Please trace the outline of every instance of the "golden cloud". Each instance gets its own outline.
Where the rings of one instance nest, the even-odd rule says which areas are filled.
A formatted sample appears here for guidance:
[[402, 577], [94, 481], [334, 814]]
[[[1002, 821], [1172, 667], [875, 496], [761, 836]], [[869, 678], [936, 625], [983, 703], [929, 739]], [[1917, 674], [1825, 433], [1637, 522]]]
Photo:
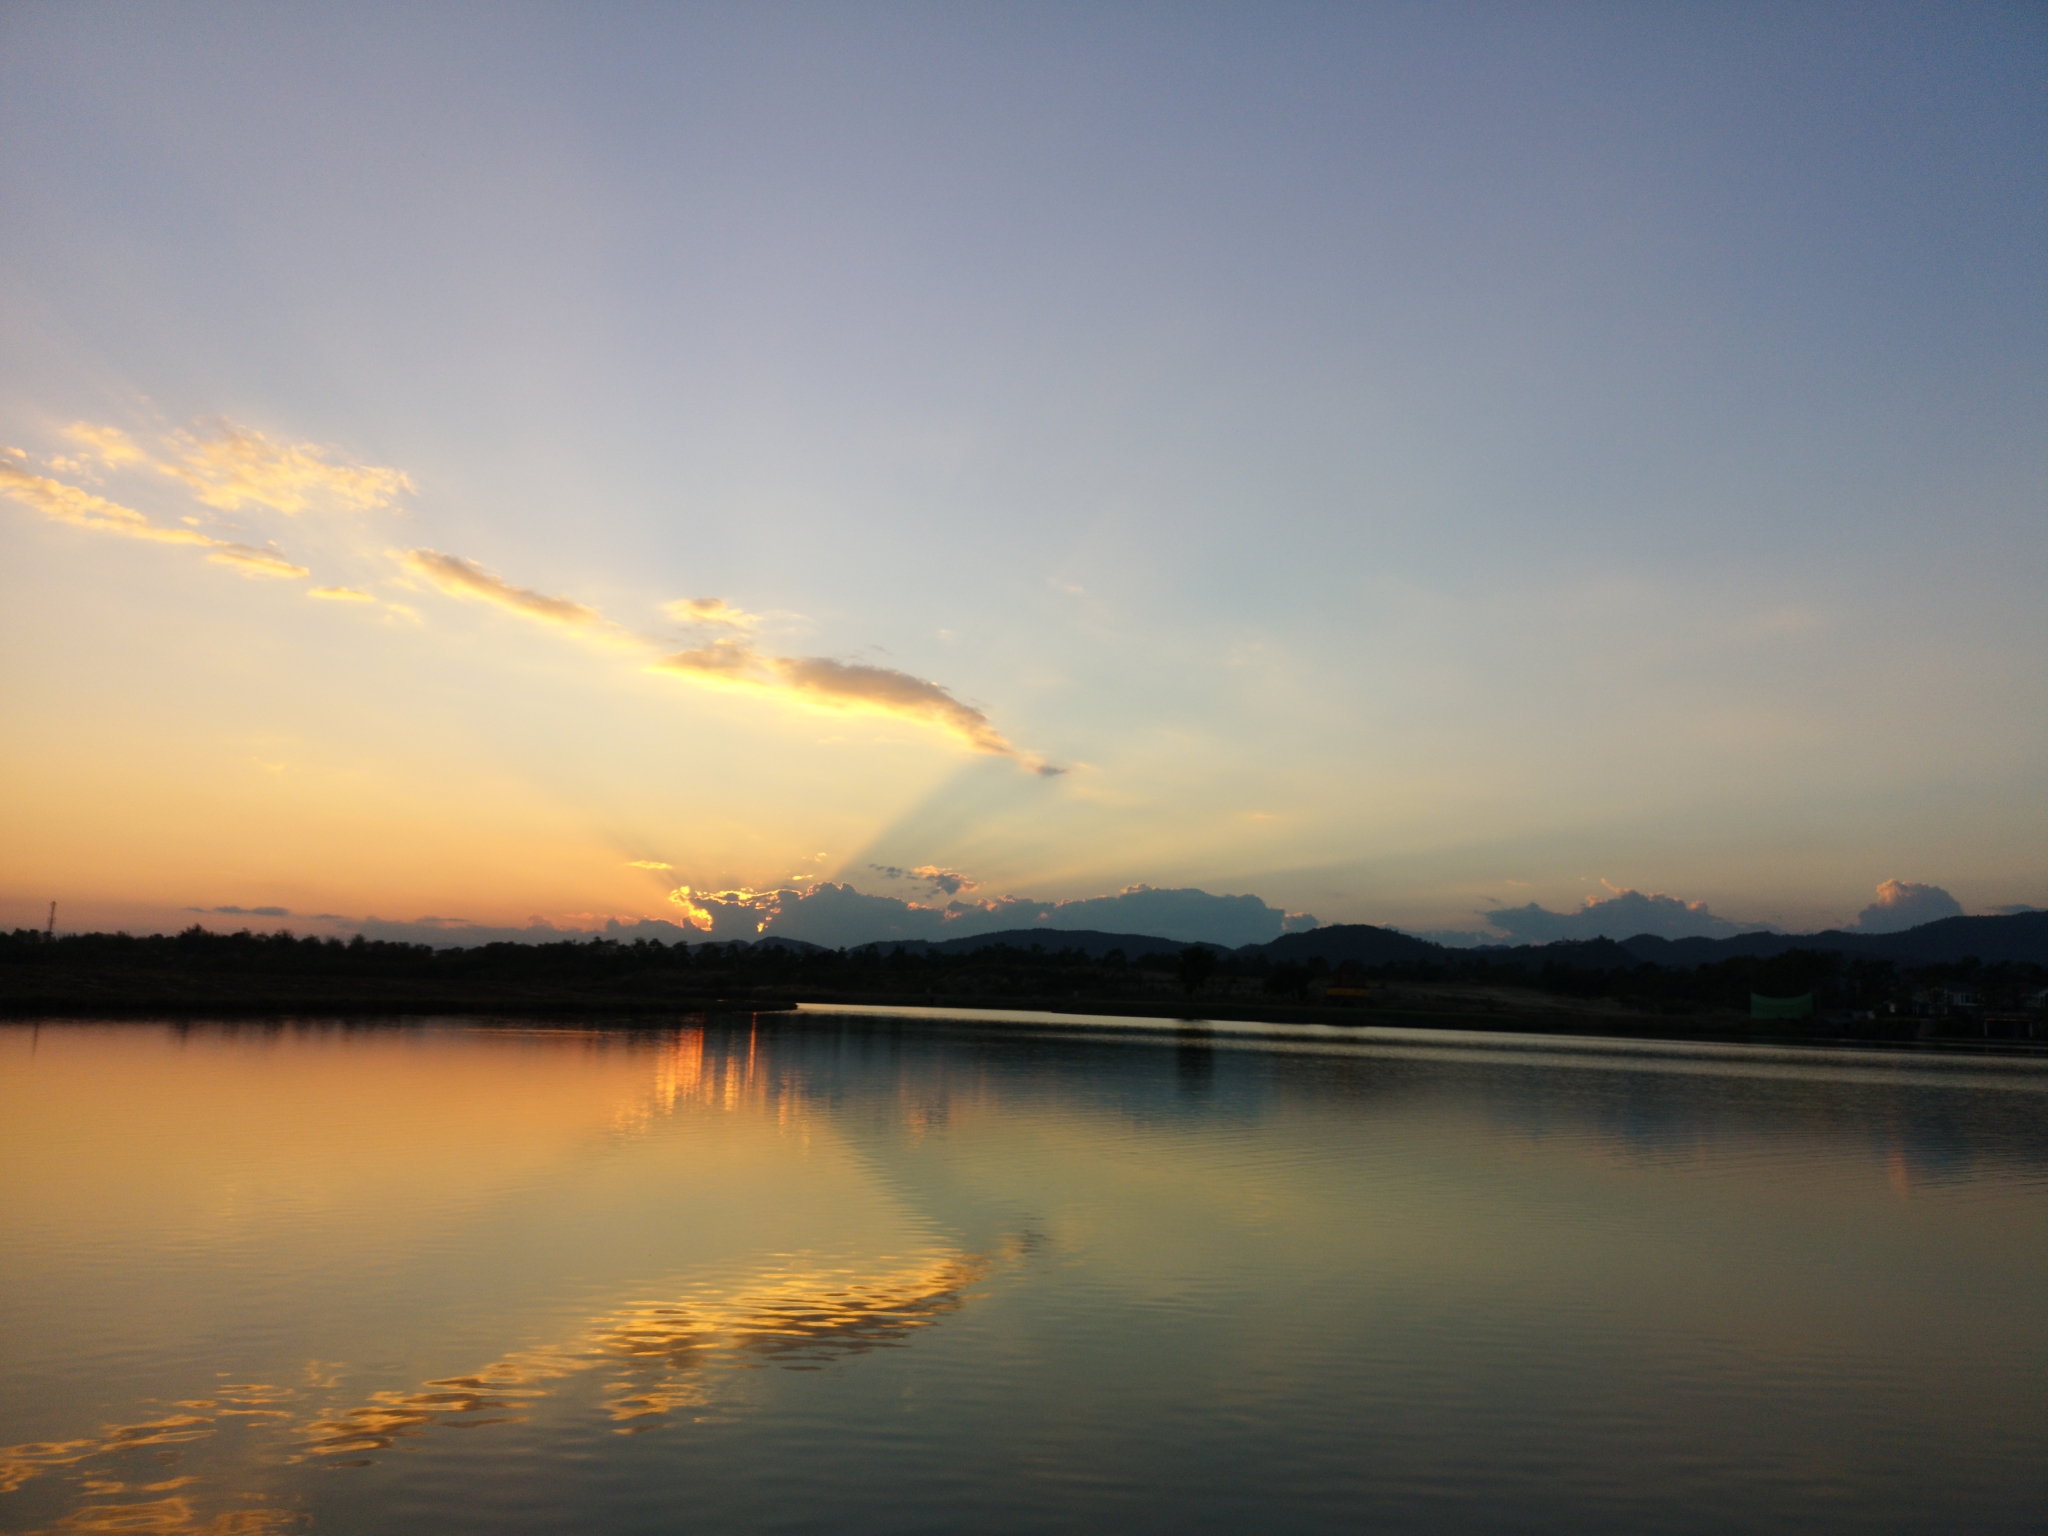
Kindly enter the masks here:
[[401, 471], [385, 467], [329, 462], [323, 450], [313, 445], [275, 444], [258, 432], [221, 420], [207, 438], [184, 432], [174, 435], [176, 461], [157, 461], [155, 468], [190, 485], [203, 504], [229, 511], [253, 504], [292, 515], [308, 508], [319, 495], [353, 510], [372, 510], [389, 505], [399, 493], [414, 489], [410, 478]]
[[103, 463], [111, 467], [119, 467], [125, 464], [144, 462], [146, 455], [118, 428], [80, 422], [66, 429], [65, 435], [78, 442]]
[[[943, 731], [978, 751], [1009, 757], [1044, 775], [1064, 772], [1016, 749], [979, 709], [960, 700], [940, 685], [892, 668], [826, 658], [767, 655], [746, 637], [761, 619], [714, 596], [672, 601], [663, 610], [678, 622], [728, 633], [653, 662], [652, 669], [767, 695], [835, 713], [864, 713], [914, 722]], [[175, 459], [153, 459], [117, 429], [78, 422], [67, 434], [109, 467], [141, 462], [188, 484], [206, 505], [230, 509], [252, 502], [286, 512], [303, 510], [317, 491], [356, 509], [383, 506], [412, 483], [400, 471], [329, 463], [318, 448], [275, 444], [254, 431], [222, 420], [208, 439], [181, 432], [169, 440]], [[65, 483], [0, 462], [0, 489], [58, 521], [129, 537], [205, 548], [211, 559], [246, 574], [301, 579], [311, 572], [271, 550], [153, 524], [141, 513]], [[419, 547], [397, 554], [402, 569], [448, 595], [484, 601], [516, 614], [616, 646], [640, 643], [588, 605], [512, 584], [472, 561], [439, 551]], [[371, 594], [344, 587], [319, 587], [310, 594], [325, 600], [375, 602]], [[26, 459], [22, 450], [8, 449], [10, 458]]]
[[426, 549], [413, 549], [400, 558], [405, 569], [450, 595], [478, 598], [527, 617], [553, 624], [577, 628], [593, 628], [604, 624], [598, 611], [575, 602], [514, 586], [468, 560]]
[[915, 878], [929, 883], [950, 896], [978, 889], [979, 883], [958, 870], [934, 865], [914, 867], [909, 873]]
[[675, 653], [655, 663], [653, 670], [672, 671], [721, 680], [756, 681], [765, 660], [750, 642], [728, 637], [696, 649]]
[[163, 528], [151, 523], [144, 514], [60, 481], [34, 475], [10, 465], [0, 464], [0, 491], [56, 520], [87, 529], [160, 542], [210, 546], [218, 542], [191, 530]]
[[162, 438], [162, 456], [145, 451], [118, 428], [79, 421], [66, 429], [66, 435], [111, 469], [140, 464], [186, 484], [202, 504], [230, 512], [253, 504], [292, 515], [322, 500], [353, 510], [372, 510], [389, 505], [398, 494], [415, 489], [405, 472], [386, 467], [331, 461], [330, 451], [313, 444], [277, 444], [254, 429], [218, 418], [202, 433], [184, 429]]
[[689, 885], [683, 885], [669, 892], [667, 899], [680, 909], [685, 925], [707, 933], [713, 931], [715, 924], [714, 914], [700, 903]]
[[273, 550], [217, 539], [190, 529], [159, 527], [139, 512], [60, 481], [30, 474], [9, 464], [0, 464], [0, 491], [54, 519], [89, 530], [149, 541], [200, 547], [212, 551], [208, 558], [248, 574], [301, 579], [311, 574], [307, 568], [296, 565]]
[[686, 925], [716, 936], [722, 920], [728, 936], [740, 931], [757, 936], [780, 912], [785, 896], [801, 896], [800, 892], [780, 889], [758, 890], [748, 887], [732, 890], [709, 891], [693, 888], [686, 884], [671, 890], [666, 899], [681, 910]]
[[210, 561], [229, 566], [247, 575], [300, 579], [310, 576], [310, 571], [271, 551], [240, 544], [221, 544], [208, 557]]
[[908, 720], [942, 729], [979, 751], [1013, 758], [1044, 774], [1062, 772], [1019, 751], [992, 726], [984, 712], [957, 699], [944, 687], [895, 669], [818, 657], [782, 657], [765, 654], [744, 639], [724, 638], [702, 647], [670, 654], [652, 664], [652, 670], [679, 674], [701, 681], [777, 695], [817, 708], [840, 713], [864, 713]]
[[809, 658], [771, 658], [771, 666], [798, 696], [832, 709], [881, 714], [921, 721], [950, 731], [980, 751], [1009, 756], [1018, 755], [1010, 743], [993, 729], [983, 711], [960, 702], [941, 686], [894, 669], [813, 657]]
[[663, 606], [663, 612], [671, 618], [686, 624], [749, 631], [760, 625], [760, 617], [728, 604], [721, 598], [677, 599]]

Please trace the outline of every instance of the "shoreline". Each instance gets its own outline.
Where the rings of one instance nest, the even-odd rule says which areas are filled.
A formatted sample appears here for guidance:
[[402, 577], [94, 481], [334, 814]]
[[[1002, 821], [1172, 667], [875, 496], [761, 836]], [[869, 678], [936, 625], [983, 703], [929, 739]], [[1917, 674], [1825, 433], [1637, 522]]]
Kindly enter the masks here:
[[0, 1000], [0, 1024], [312, 1022], [318, 1020], [398, 1024], [432, 1019], [578, 1023], [626, 1028], [671, 1027], [695, 1019], [741, 1015], [799, 1019], [849, 1018], [1075, 1028], [1145, 1021], [1192, 1030], [1309, 1026], [1344, 1032], [1392, 1030], [1428, 1034], [1628, 1040], [1686, 1045], [1785, 1046], [2048, 1058], [2048, 1039], [1964, 1033], [1968, 1021], [1904, 1019], [1881, 1021], [1816, 1018], [1799, 1027], [1727, 1012], [1668, 1017], [1614, 1010], [1545, 1007], [1513, 1012], [1387, 1006], [1235, 1005], [1203, 1010], [1198, 1001], [1173, 1004], [1085, 998], [1005, 998], [994, 1008], [986, 998], [835, 996], [791, 992], [771, 995], [647, 998], [590, 996], [542, 997], [437, 996], [383, 997], [264, 996], [235, 998], [42, 996]]

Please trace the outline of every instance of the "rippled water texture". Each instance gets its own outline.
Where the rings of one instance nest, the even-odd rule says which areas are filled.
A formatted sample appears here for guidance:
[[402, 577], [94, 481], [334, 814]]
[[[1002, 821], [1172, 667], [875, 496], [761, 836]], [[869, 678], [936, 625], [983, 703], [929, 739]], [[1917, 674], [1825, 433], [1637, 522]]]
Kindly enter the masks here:
[[2035, 1063], [1407, 1038], [997, 1027], [985, 1022], [808, 1015], [627, 1032], [471, 1026], [0, 1026], [0, 1529], [183, 1532], [1236, 1531], [2039, 1532], [2048, 1518], [2048, 1070]]

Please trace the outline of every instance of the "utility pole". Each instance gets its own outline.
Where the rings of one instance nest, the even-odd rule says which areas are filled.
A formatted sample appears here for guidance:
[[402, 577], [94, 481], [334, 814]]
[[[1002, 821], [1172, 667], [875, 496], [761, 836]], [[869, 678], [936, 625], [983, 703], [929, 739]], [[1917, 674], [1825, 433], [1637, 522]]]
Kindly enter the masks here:
[[53, 899], [50, 904], [45, 936], [46, 942], [54, 942], [54, 921], [57, 904]]

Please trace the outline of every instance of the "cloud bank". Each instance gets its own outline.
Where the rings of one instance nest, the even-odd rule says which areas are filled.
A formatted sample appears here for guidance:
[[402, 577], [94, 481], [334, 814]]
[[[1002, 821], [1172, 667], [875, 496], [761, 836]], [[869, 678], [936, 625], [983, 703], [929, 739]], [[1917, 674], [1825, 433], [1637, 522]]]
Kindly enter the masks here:
[[1418, 935], [1443, 943], [1465, 946], [1490, 943], [1535, 944], [1599, 938], [1624, 939], [1644, 934], [1670, 939], [1696, 937], [1723, 938], [1746, 932], [1775, 931], [1762, 924], [1742, 925], [1712, 913], [1704, 902], [1686, 902], [1674, 896], [1623, 889], [1603, 898], [1589, 897], [1579, 909], [1557, 913], [1532, 903], [1519, 907], [1502, 907], [1480, 913], [1495, 933], [1429, 933]]
[[889, 896], [864, 893], [849, 884], [826, 882], [807, 889], [708, 892], [681, 886], [670, 898], [701, 937], [721, 941], [781, 936], [834, 948], [915, 939], [941, 941], [1022, 928], [1038, 929], [1056, 937], [1060, 930], [1091, 930], [1145, 934], [1186, 943], [1205, 942], [1234, 948], [1318, 926], [1309, 914], [1289, 914], [1254, 895], [1215, 895], [1193, 888], [1161, 889], [1139, 884], [1109, 896], [1053, 901], [1014, 896], [926, 905]]

